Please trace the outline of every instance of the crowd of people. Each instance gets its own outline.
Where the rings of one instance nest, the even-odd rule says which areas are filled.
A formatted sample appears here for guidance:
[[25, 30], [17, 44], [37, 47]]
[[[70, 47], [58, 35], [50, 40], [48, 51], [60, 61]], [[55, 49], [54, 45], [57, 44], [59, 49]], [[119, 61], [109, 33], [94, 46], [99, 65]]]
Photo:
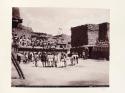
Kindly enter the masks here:
[[29, 36], [27, 39], [25, 35], [18, 36], [17, 34], [11, 34], [13, 35], [12, 38], [13, 36], [12, 41], [13, 39], [12, 44], [20, 46], [25, 46], [23, 47], [31, 46], [31, 38]]
[[[61, 51], [63, 52], [57, 52], [56, 49], [53, 53], [53, 51], [45, 52], [41, 51], [37, 52], [26, 51], [22, 51], [22, 53], [17, 50], [15, 51], [18, 51], [17, 58], [18, 63], [22, 62], [25, 63], [33, 62], [37, 68], [38, 64], [38, 62], [41, 62], [44, 68], [45, 67], [57, 67], [59, 66], [58, 64], [63, 67], [66, 67], [67, 66], [67, 62], [70, 62], [72, 66], [73, 65], [75, 64], [78, 63], [78, 57], [81, 57], [77, 54], [79, 53], [68, 53]], [[18, 36], [17, 34], [13, 34], [13, 44], [16, 50], [17, 49], [20, 47], [25, 47], [25, 48], [30, 46], [32, 48], [37, 46], [47, 48], [45, 49], [49, 49], [50, 47], [50, 45], [46, 45], [42, 43], [46, 43], [43, 40], [35, 38], [34, 40], [32, 37], [27, 37], [24, 35], [22, 35]], [[84, 51], [83, 53], [83, 58], [86, 58]]]
[[38, 62], [41, 62], [43, 67], [65, 67], [67, 66], [67, 62], [70, 62], [70, 66], [71, 64], [72, 66], [76, 64], [78, 64], [78, 55], [76, 54], [72, 54], [68, 55], [68, 53], [64, 52], [26, 52], [22, 55], [25, 55], [23, 56], [22, 57], [20, 53], [17, 54], [17, 62], [19, 63], [24, 62], [22, 63], [27, 63], [31, 62], [36, 66], [34, 67], [38, 67]]
[[32, 36], [26, 37], [28, 36], [21, 34], [23, 35], [18, 36], [17, 34], [13, 34], [13, 40], [12, 38], [13, 42], [12, 40], [13, 44], [19, 45], [17, 46], [20, 47], [40, 47], [49, 48], [53, 47], [51, 43], [52, 42], [50, 42], [46, 39], [45, 38], [41, 39], [36, 38], [38, 37], [34, 38], [30, 37]]
[[41, 62], [43, 67], [58, 67], [60, 65], [61, 67], [65, 67], [67, 66], [67, 62], [70, 62], [72, 66], [73, 64], [74, 66], [77, 62], [78, 64], [78, 54], [73, 54], [61, 51], [62, 52], [53, 51], [55, 52], [51, 51], [47, 52], [39, 51], [40, 52], [22, 51], [23, 52], [18, 51], [19, 46], [20, 47], [25, 47], [25, 48], [30, 46], [30, 47], [34, 48], [32, 47], [38, 47], [36, 46], [43, 47], [47, 47], [49, 50], [50, 46], [51, 45], [46, 45], [42, 43], [46, 43], [43, 40], [35, 38], [34, 40], [32, 37], [28, 37], [22, 34], [23, 35], [18, 36], [17, 34], [13, 34], [12, 45], [15, 47], [13, 48], [18, 50], [15, 51], [19, 52], [17, 54], [17, 62], [19, 63], [24, 62], [22, 63], [27, 63], [32, 62], [36, 67], [38, 66], [38, 62]]

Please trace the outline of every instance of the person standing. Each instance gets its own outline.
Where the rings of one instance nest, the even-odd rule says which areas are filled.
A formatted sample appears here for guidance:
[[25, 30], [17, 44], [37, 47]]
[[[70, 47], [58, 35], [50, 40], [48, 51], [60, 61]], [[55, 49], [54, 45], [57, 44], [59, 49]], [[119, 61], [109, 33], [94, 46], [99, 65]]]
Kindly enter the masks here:
[[58, 58], [58, 54], [56, 53], [54, 53], [54, 60], [53, 58], [54, 63], [54, 67], [57, 67]]
[[17, 53], [17, 61], [20, 65], [21, 59], [21, 58]]

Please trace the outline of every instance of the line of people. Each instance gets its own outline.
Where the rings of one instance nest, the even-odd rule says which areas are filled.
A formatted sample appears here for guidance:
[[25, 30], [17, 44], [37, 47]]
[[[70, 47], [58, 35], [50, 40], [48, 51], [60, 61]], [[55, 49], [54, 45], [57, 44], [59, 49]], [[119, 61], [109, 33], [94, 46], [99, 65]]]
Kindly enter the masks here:
[[[24, 63], [33, 62], [35, 65], [35, 67], [38, 67], [38, 62], [41, 62], [43, 67], [66, 67], [68, 64], [69, 61], [71, 66], [72, 64], [72, 66], [76, 64], [78, 64], [78, 55], [76, 54], [71, 54], [69, 55], [65, 52], [31, 52], [33, 53], [30, 52], [26, 54], [25, 52], [25, 60], [23, 60]], [[21, 61], [21, 58], [18, 54], [17, 57], [17, 62], [18, 60], [20, 64]]]
[[[68, 57], [67, 53], [63, 52], [58, 52], [60, 53], [54, 52], [55, 53], [50, 52], [46, 53], [47, 52], [43, 52], [39, 54], [39, 55], [38, 57], [36, 52], [36, 54], [33, 54], [37, 56], [34, 56], [35, 60], [34, 61], [36, 68], [38, 66], [39, 58], [42, 63], [43, 67], [65, 67], [69, 64], [67, 63], [69, 59], [69, 62], [70, 60], [71, 65], [75, 65], [77, 63], [78, 65], [78, 55], [70, 55], [72, 56]], [[61, 65], [58, 65], [59, 64]]]

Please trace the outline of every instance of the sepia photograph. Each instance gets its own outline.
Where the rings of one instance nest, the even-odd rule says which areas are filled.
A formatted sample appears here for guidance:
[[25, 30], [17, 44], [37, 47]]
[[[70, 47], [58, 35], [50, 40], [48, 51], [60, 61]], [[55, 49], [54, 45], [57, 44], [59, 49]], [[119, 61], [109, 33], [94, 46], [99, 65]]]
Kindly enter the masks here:
[[110, 87], [109, 80], [110, 53], [110, 9], [96, 8], [78, 8], [44, 7], [12, 7], [12, 24], [11, 57], [11, 87]]

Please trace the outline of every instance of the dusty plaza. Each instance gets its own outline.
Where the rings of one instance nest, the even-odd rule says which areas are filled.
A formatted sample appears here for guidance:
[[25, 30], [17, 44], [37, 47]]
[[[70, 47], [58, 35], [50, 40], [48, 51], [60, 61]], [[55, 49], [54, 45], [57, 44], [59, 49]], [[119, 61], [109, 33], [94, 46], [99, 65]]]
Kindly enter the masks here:
[[12, 70], [12, 86], [18, 86], [16, 87], [23, 86], [21, 87], [36, 86], [51, 86], [49, 87], [57, 86], [55, 87], [62, 86], [70, 86], [68, 87], [75, 86], [84, 86], [86, 87], [99, 86], [97, 87], [102, 86], [102, 87], [109, 86], [109, 61], [101, 60], [89, 60], [91, 59], [85, 60], [79, 59], [79, 64], [78, 64], [74, 66], [70, 66], [70, 65], [66, 67], [50, 68], [43, 68], [41, 62], [39, 62], [39, 66], [36, 68], [33, 63], [23, 64], [22, 62], [21, 67], [22, 69], [26, 78], [27, 79], [21, 79], [17, 78], [19, 77], [16, 71], [12, 67], [13, 72]]

